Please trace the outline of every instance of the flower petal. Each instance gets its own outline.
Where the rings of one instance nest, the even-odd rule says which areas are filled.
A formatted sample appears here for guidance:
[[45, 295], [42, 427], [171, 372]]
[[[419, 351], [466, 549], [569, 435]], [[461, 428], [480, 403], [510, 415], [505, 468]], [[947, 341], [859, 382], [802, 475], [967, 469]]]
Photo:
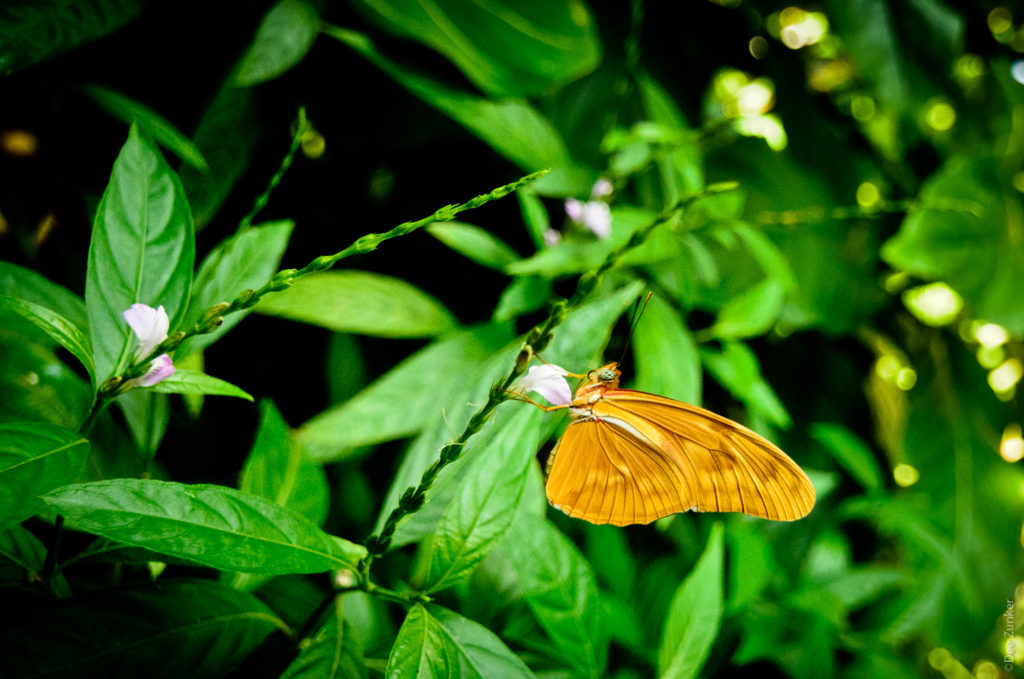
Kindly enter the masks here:
[[140, 377], [128, 382], [129, 387], [151, 387], [174, 374], [176, 370], [171, 358], [168, 354], [163, 354], [151, 362], [148, 371]]
[[561, 233], [558, 231], [550, 228], [544, 231], [543, 237], [545, 245], [549, 247], [553, 247], [559, 243], [561, 239]]
[[584, 213], [585, 204], [582, 202], [574, 198], [568, 198], [565, 202], [565, 211], [570, 220], [578, 223], [582, 221]]
[[606, 238], [610, 235], [611, 229], [611, 219], [610, 208], [608, 204], [601, 201], [590, 201], [584, 205], [582, 221], [583, 225], [590, 230], [599, 238]]
[[545, 364], [538, 366], [532, 366], [526, 375], [519, 379], [516, 386], [524, 392], [536, 392], [553, 405], [566, 405], [572, 402], [572, 392], [565, 378], [567, 371], [557, 366]]
[[593, 200], [602, 198], [609, 195], [613, 192], [613, 184], [607, 179], [602, 177], [596, 181], [592, 188], [591, 199]]
[[136, 359], [144, 357], [148, 354], [168, 336], [169, 326], [169, 318], [162, 305], [156, 309], [144, 304], [136, 303], [123, 312], [123, 316], [135, 333], [139, 340], [139, 346], [135, 354]]

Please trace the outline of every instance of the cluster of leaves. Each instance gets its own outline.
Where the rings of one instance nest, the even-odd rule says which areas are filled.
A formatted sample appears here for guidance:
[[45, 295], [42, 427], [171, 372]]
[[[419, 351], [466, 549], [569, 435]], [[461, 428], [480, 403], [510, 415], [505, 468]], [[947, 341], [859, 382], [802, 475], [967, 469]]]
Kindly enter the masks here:
[[[717, 100], [711, 71], [697, 83], [673, 79], [676, 64], [659, 62], [660, 8], [640, 2], [598, 13], [582, 3], [354, 0], [355, 14], [340, 17], [306, 0], [281, 0], [270, 7], [190, 138], [148, 106], [110, 88], [84, 87], [84, 96], [132, 126], [95, 214], [84, 280], [53, 280], [14, 262], [0, 262], [0, 581], [11, 612], [0, 624], [0, 661], [14, 675], [243, 676], [695, 677], [769, 666], [790, 677], [910, 677], [931, 666], [951, 677], [977, 663], [1001, 663], [1005, 611], [1024, 566], [1020, 522], [1024, 473], [997, 454], [1001, 432], [1016, 418], [1014, 393], [995, 395], [976, 356], [971, 321], [998, 323], [1010, 336], [1000, 351], [1019, 361], [1024, 331], [1020, 183], [1024, 94], [995, 42], [964, 46], [983, 10], [957, 15], [939, 0], [828, 2], [831, 31], [819, 46], [790, 52], [770, 35], [781, 7], [695, 8], [693, 44], [728, 55], [732, 65], [775, 79], [776, 112], [790, 143], [776, 151]], [[481, 427], [475, 417], [517, 365], [526, 327], [558, 316], [544, 359], [580, 371], [624, 343], [616, 324], [645, 289], [655, 293], [632, 337], [629, 386], [720, 410], [777, 440], [809, 472], [819, 497], [814, 513], [797, 523], [686, 515], [627, 530], [573, 522], [546, 506], [539, 452], [565, 423], [519, 402], [498, 403]], [[235, 229], [197, 261], [196, 231], [217, 221], [253, 155], [258, 93], [314, 67], [334, 74], [363, 64], [423, 103], [404, 123], [434, 108], [500, 161], [501, 179], [551, 170], [355, 243], [302, 269], [278, 271], [297, 231], [291, 219], [256, 222], [281, 184], [300, 150], [315, 158], [324, 141], [301, 113], [283, 163]], [[186, 427], [212, 418], [205, 395], [253, 397], [216, 377], [216, 347], [254, 342], [237, 323], [253, 312], [282, 330], [274, 351], [306, 355], [293, 321], [329, 331], [330, 399], [292, 429], [281, 412], [294, 390], [260, 393], [259, 423], [236, 484], [207, 470], [200, 485], [170, 478]], [[0, 69], [31, 77], [34, 64], [115, 30], [143, 9], [125, 0], [51, 0], [0, 10]], [[500, 295], [472, 298], [489, 316], [464, 325], [443, 301], [401, 277], [331, 265], [350, 255], [388, 259], [383, 239], [434, 240], [455, 252], [469, 282], [486, 272], [502, 281]], [[120, 314], [134, 302], [164, 306], [171, 318], [177, 373], [154, 388], [116, 393], [117, 378], [132, 371], [133, 337]], [[900, 302], [921, 282], [942, 282], [964, 301], [955, 325], [922, 322]], [[612, 181], [610, 237], [598, 238], [563, 217], [564, 198], [586, 199], [599, 177]], [[516, 189], [521, 237], [453, 218]], [[364, 384], [360, 345], [418, 339], [420, 347]], [[580, 304], [556, 305], [566, 286], [610, 265]], [[749, 26], [764, 25], [769, 52], [754, 60]], [[952, 126], [927, 122], [936, 105], [957, 112]], [[899, 465], [920, 475], [897, 486], [892, 473]], [[412, 275], [426, 265], [414, 255], [400, 265]], [[156, 145], [184, 162], [175, 172]]]

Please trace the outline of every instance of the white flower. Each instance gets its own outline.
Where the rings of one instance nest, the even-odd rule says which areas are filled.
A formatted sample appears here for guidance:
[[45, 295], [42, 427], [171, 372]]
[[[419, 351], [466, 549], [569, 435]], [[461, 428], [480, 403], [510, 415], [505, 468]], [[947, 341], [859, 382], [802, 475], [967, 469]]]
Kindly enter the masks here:
[[553, 247], [559, 243], [561, 239], [561, 234], [559, 231], [549, 228], [544, 231], [543, 237], [545, 245], [549, 247]]
[[[141, 359], [148, 355], [162, 342], [167, 338], [169, 329], [169, 319], [163, 305], [156, 309], [144, 304], [136, 303], [124, 312], [123, 316], [137, 336], [139, 345], [135, 353], [135, 360]], [[152, 360], [145, 374], [126, 383], [127, 388], [140, 387], [150, 387], [173, 375], [176, 370], [169, 355], [165, 353]]]
[[553, 405], [566, 405], [572, 402], [572, 392], [565, 377], [568, 372], [557, 366], [545, 364], [530, 367], [528, 373], [517, 381], [516, 387], [524, 392], [536, 392]]
[[156, 309], [144, 304], [136, 303], [123, 312], [123, 316], [139, 339], [139, 345], [135, 353], [135, 360], [143, 358], [150, 353], [162, 342], [167, 338], [169, 329], [169, 319], [167, 313], [162, 305]]
[[590, 230], [597, 237], [601, 239], [607, 238], [611, 231], [611, 216], [609, 204], [602, 200], [613, 192], [613, 186], [609, 180], [601, 178], [593, 186], [590, 200], [585, 202], [574, 198], [567, 199], [565, 203], [566, 213], [570, 220]]

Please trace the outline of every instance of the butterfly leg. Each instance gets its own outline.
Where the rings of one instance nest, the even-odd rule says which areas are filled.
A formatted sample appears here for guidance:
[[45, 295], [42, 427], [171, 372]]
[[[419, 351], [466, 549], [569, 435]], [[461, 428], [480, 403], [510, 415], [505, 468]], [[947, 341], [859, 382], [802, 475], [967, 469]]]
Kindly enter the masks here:
[[521, 393], [513, 391], [506, 391], [505, 393], [509, 395], [511, 399], [529, 403], [547, 412], [555, 411], [568, 408], [569, 404], [556, 405], [552, 406], [545, 406]]

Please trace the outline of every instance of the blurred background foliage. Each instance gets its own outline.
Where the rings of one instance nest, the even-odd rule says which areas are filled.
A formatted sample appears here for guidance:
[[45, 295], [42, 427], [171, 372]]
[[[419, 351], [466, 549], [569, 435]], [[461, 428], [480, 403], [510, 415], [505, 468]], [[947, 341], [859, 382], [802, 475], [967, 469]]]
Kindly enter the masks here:
[[[544, 509], [538, 463], [520, 469], [496, 452], [532, 445], [545, 456], [560, 419], [509, 404], [471, 446], [490, 453], [466, 464], [494, 465], [525, 490], [507, 535], [473, 571], [449, 578], [432, 570], [431, 541], [465, 474], [451, 474], [399, 533], [377, 576], [390, 586], [430, 587], [459, 620], [351, 594], [320, 634], [344, 637], [342, 676], [380, 675], [400, 628], [471, 635], [467, 618], [495, 632], [537, 676], [730, 676], [737, 671], [792, 677], [1010, 676], [1024, 663], [1020, 618], [1004, 615], [1024, 598], [1024, 452], [1018, 389], [1024, 367], [1024, 12], [992, 1], [921, 0], [648, 2], [389, 0], [174, 3], [133, 0], [45, 0], [3, 3], [0, 22], [0, 291], [42, 303], [85, 325], [81, 301], [91, 220], [130, 121], [161, 145], [182, 179], [196, 221], [200, 261], [232, 235], [284, 155], [299, 106], [314, 126], [297, 138], [298, 154], [261, 215], [249, 268], [224, 297], [287, 267], [540, 169], [553, 171], [528, 191], [403, 239], [264, 301], [240, 331], [188, 343], [177, 355], [265, 400], [260, 409], [247, 402], [137, 393], [95, 430], [90, 478], [141, 475], [226, 485], [273, 497], [354, 541], [370, 533], [464, 422], [514, 354], [517, 334], [542, 317], [547, 303], [663, 210], [713, 182], [738, 181], [738, 189], [701, 201], [633, 252], [605, 279], [598, 298], [560, 329], [549, 358], [581, 371], [625, 353], [626, 384], [706, 406], [773, 437], [813, 477], [819, 500], [811, 516], [790, 525], [729, 516], [681, 515], [647, 527], [594, 527]], [[89, 388], [43, 335], [8, 313], [0, 327], [1, 420], [43, 420], [75, 430], [88, 410]], [[233, 586], [252, 591], [289, 624], [302, 625], [329, 585], [318, 578], [236, 576]], [[565, 219], [564, 198], [586, 200], [598, 177], [612, 180], [612, 233], [602, 240]], [[281, 673], [291, 660], [285, 644], [266, 644], [247, 658], [221, 659], [240, 676]], [[644, 289], [655, 292], [628, 348], [623, 313]], [[111, 572], [96, 566], [66, 572], [76, 592], [108, 584]], [[301, 479], [290, 498], [273, 479], [282, 466]], [[0, 576], [17, 582], [19, 562], [7, 546]], [[146, 569], [128, 562], [117, 572], [130, 581]], [[161, 578], [193, 572], [171, 564]], [[69, 536], [72, 554], [89, 541]], [[186, 587], [175, 596], [208, 600]]]

